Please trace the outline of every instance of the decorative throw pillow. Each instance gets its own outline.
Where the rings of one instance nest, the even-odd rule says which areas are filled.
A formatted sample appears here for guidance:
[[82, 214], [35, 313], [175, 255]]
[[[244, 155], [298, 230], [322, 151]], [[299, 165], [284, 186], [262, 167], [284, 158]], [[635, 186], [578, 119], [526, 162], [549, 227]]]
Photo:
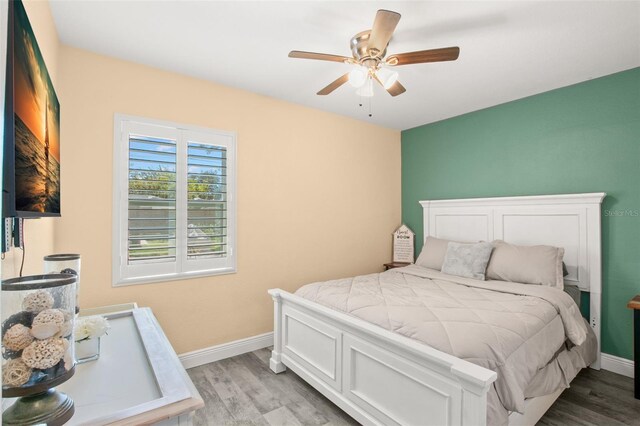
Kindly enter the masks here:
[[452, 241], [444, 239], [441, 239], [429, 236], [426, 239], [421, 252], [415, 264], [423, 267], [440, 271], [446, 255], [448, 244]]
[[474, 244], [468, 244], [449, 242], [446, 254], [441, 271], [447, 274], [483, 280], [485, 279], [485, 273], [493, 248], [492, 243], [486, 242], [482, 242]]
[[564, 287], [563, 270], [563, 262], [564, 248], [543, 245], [531, 246], [521, 246], [510, 244], [500, 240], [493, 241], [495, 247], [486, 272], [487, 279], [497, 280], [529, 284], [544, 285], [561, 289]]

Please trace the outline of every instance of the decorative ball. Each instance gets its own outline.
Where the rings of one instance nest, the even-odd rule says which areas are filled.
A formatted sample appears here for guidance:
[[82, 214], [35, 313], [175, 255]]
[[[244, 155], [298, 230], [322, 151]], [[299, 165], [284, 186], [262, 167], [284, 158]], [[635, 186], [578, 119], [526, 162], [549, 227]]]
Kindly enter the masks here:
[[31, 312], [26, 311], [22, 311], [8, 317], [2, 324], [2, 332], [3, 336], [13, 325], [17, 324], [21, 324], [27, 327], [31, 327], [35, 314]]
[[65, 321], [65, 316], [62, 310], [56, 309], [47, 309], [40, 312], [33, 320], [32, 327], [40, 325], [49, 324], [54, 324], [60, 327]]
[[[66, 316], [64, 311], [57, 309], [49, 309], [41, 312], [34, 318], [31, 330], [31, 335], [37, 339], [42, 340], [50, 338], [54, 336], [60, 337], [61, 333], [66, 322], [65, 323]], [[69, 327], [68, 325], [65, 330], [65, 336], [70, 334], [66, 332]], [[72, 322], [68, 321], [69, 325]]]
[[59, 327], [59, 331], [56, 335], [56, 337], [68, 337], [72, 334], [73, 330], [73, 322], [71, 321], [64, 321], [66, 322]]
[[70, 268], [66, 268], [62, 270], [61, 273], [77, 275], [75, 276], [79, 275], [78, 274], [74, 269]]
[[30, 333], [30, 329], [23, 325], [18, 323], [9, 328], [4, 335], [2, 340], [2, 344], [8, 349], [14, 351], [18, 351], [22, 350], [31, 344], [33, 340], [33, 337]]
[[67, 348], [65, 344], [65, 339], [59, 338], [50, 338], [45, 340], [36, 340], [23, 350], [22, 357], [23, 362], [28, 366], [32, 368], [45, 369], [52, 367], [58, 363], [62, 358]]
[[64, 316], [64, 323], [60, 327], [60, 332], [55, 337], [67, 337], [71, 335], [73, 331], [74, 325], [74, 321], [75, 315], [70, 312], [65, 310], [61, 310]]
[[64, 358], [52, 367], [42, 370], [36, 370], [43, 374], [43, 379], [46, 380], [57, 377], [61, 375], [67, 371], [64, 364]]
[[20, 358], [10, 360], [2, 366], [3, 385], [10, 387], [18, 387], [28, 382], [32, 372], [32, 369], [25, 364]]
[[42, 324], [34, 325], [31, 329], [31, 335], [35, 338], [40, 340], [44, 340], [50, 338], [54, 336], [60, 332], [61, 326], [53, 323], [49, 323], [47, 324]]
[[54, 304], [54, 299], [52, 295], [48, 292], [43, 290], [39, 290], [29, 294], [23, 299], [22, 306], [26, 311], [38, 313], [44, 310], [51, 309]]

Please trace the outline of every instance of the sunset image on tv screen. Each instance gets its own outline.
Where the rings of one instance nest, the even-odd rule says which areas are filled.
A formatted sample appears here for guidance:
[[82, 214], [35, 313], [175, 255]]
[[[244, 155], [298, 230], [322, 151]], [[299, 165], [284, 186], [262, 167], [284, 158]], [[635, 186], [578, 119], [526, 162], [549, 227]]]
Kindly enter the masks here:
[[16, 1], [14, 5], [14, 50], [13, 55], [14, 89], [15, 139], [15, 172], [16, 210], [20, 212], [47, 213], [55, 215], [60, 213], [60, 149], [59, 138], [60, 106], [45, 64], [24, 8], [21, 1]]

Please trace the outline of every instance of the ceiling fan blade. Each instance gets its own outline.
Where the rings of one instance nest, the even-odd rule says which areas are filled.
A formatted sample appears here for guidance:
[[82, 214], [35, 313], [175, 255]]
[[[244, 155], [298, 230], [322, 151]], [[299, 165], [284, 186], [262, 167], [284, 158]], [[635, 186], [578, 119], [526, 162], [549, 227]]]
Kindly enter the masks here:
[[[406, 88], [398, 81], [396, 79], [396, 82], [391, 85], [388, 89], [385, 88], [390, 95], [394, 97], [406, 92]], [[374, 74], [374, 78], [384, 89], [384, 85], [378, 77]]]
[[389, 94], [394, 97], [406, 92], [406, 88], [398, 81], [396, 81], [390, 88], [386, 89]]
[[347, 73], [335, 80], [331, 83], [318, 92], [317, 91], [317, 95], [327, 95], [334, 91], [336, 89], [341, 86], [347, 82], [349, 77], [349, 73]]
[[[368, 48], [370, 54], [377, 56], [381, 55], [385, 50], [401, 17], [399, 13], [382, 9], [377, 11], [373, 26], [369, 37]], [[371, 51], [375, 49], [376, 53]]]
[[353, 59], [343, 56], [328, 54], [300, 51], [294, 51], [296, 50], [290, 52], [288, 56], [291, 58], [295, 58], [308, 59], [330, 61], [345, 63]]
[[445, 61], [452, 61], [457, 59], [460, 51], [459, 47], [448, 47], [446, 48], [435, 49], [396, 54], [389, 56], [385, 61], [387, 65], [395, 66], [412, 64]]

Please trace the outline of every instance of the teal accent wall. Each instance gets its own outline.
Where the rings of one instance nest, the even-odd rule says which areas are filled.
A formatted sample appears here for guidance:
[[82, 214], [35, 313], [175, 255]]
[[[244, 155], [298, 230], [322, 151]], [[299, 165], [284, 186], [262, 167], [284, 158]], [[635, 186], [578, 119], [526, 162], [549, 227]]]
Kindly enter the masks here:
[[415, 128], [402, 132], [402, 220], [416, 232], [416, 254], [421, 250], [423, 238], [421, 199], [436, 199], [594, 192], [607, 192], [602, 212], [603, 287], [602, 351], [625, 358], [632, 359], [632, 312], [625, 307], [628, 300], [640, 292], [640, 67], [630, 70]]

